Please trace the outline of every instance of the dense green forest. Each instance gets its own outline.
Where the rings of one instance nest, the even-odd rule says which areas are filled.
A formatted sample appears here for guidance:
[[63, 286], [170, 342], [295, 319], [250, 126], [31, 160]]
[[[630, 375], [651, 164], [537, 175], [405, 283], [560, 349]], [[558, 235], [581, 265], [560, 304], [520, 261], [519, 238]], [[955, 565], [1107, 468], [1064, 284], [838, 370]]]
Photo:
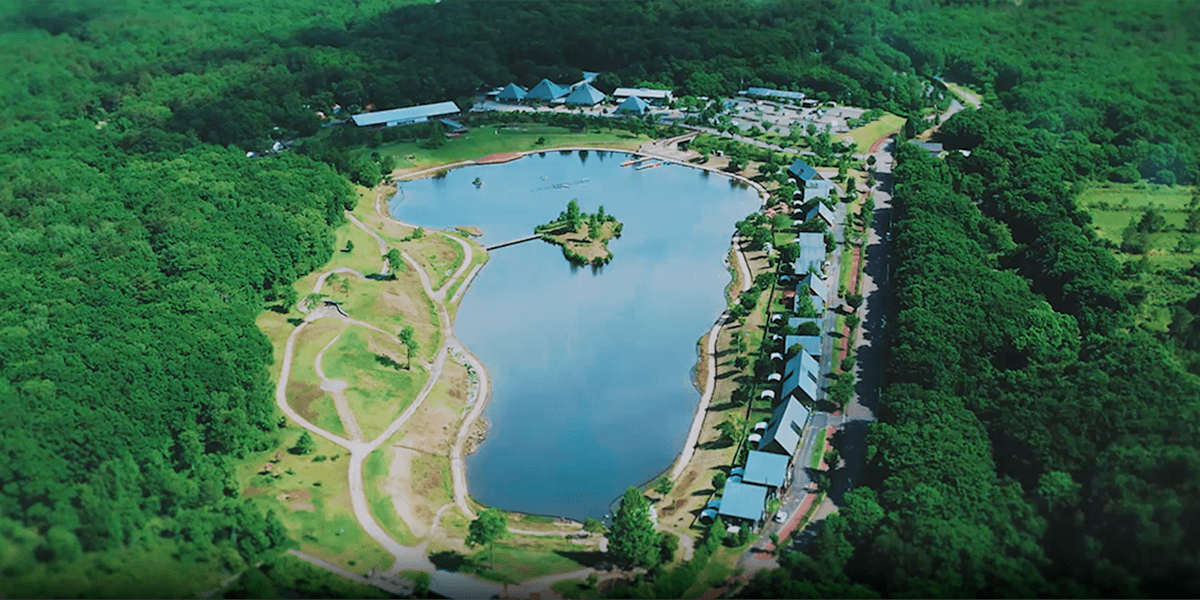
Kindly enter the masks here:
[[[914, 116], [935, 103], [929, 78], [940, 76], [984, 89], [987, 109], [959, 114], [942, 131], [948, 147], [973, 150], [940, 163], [901, 148], [896, 201], [894, 337], [884, 422], [873, 432], [869, 487], [853, 492], [814, 545], [816, 559], [796, 554], [749, 593], [863, 595], [1183, 594], [1199, 592], [1197, 385], [1173, 356], [1200, 356], [1200, 298], [1180, 304], [1169, 332], [1151, 334], [1134, 326], [1131, 276], [1093, 236], [1070, 183], [1088, 180], [1198, 182], [1200, 5], [1183, 2], [937, 2], [918, 0], [845, 1], [457, 2], [411, 6], [402, 1], [14, 0], [0, 7], [0, 322], [0, 594], [8, 596], [172, 595], [145, 578], [112, 585], [112, 573], [136, 570], [150, 553], [182, 565], [206, 560], [213, 570], [266, 559], [288, 542], [274, 515], [256, 513], [239, 500], [229, 469], [239, 455], [266, 445], [278, 422], [266, 369], [272, 352], [253, 319], [286, 285], [329, 259], [333, 229], [353, 199], [346, 177], [369, 184], [382, 167], [342, 151], [372, 140], [323, 128], [335, 113], [449, 99], [465, 104], [483, 86], [578, 78], [580, 69], [603, 71], [599, 86], [662, 84], [684, 94], [719, 96], [753, 84], [794, 89], [849, 103]], [[295, 140], [299, 151], [248, 159], [277, 140]]]

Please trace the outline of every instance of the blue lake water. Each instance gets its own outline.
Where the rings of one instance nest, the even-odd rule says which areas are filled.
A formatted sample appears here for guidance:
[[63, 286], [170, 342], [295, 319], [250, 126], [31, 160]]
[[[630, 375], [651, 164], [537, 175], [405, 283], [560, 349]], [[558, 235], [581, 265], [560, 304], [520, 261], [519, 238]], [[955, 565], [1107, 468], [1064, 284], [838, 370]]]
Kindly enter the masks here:
[[643, 483], [668, 468], [681, 449], [700, 396], [690, 378], [697, 358], [696, 343], [723, 311], [723, 291], [730, 278], [724, 264], [735, 222], [759, 207], [757, 194], [725, 177], [674, 164], [640, 171], [619, 165], [631, 156], [616, 152], [565, 153], [550, 151], [503, 164], [459, 168], [441, 178], [405, 182], [389, 207], [403, 221], [435, 228], [474, 225], [481, 229], [485, 246], [532, 234], [534, 226], [555, 219], [573, 197], [590, 214], [600, 205], [624, 224], [622, 237], [609, 242], [614, 260], [598, 271], [570, 266], [557, 246], [535, 241], [495, 250], [462, 300], [455, 325], [457, 337], [483, 362], [490, 376], [493, 397], [483, 413], [490, 425], [486, 439], [466, 462], [469, 492], [483, 504], [510, 510], [575, 518], [600, 517], [626, 487]]

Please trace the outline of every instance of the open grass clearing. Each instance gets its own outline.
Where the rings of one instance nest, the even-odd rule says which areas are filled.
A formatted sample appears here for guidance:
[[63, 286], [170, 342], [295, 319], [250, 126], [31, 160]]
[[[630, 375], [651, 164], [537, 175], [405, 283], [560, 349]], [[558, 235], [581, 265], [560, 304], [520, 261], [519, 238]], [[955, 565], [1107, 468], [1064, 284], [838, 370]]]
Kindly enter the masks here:
[[1133, 210], [1140, 212], [1152, 208], [1162, 211], [1188, 211], [1196, 188], [1189, 186], [1170, 186], [1146, 183], [1122, 184], [1105, 182], [1093, 185], [1082, 191], [1077, 199], [1077, 205], [1084, 209]]
[[603, 555], [593, 546], [573, 543], [557, 537], [545, 536], [518, 536], [495, 543], [494, 556], [486, 546], [475, 550], [469, 555], [471, 561], [477, 565], [489, 564], [491, 568], [478, 568], [476, 573], [481, 578], [502, 583], [518, 584], [522, 581], [538, 577], [577, 570], [591, 565], [603, 559]]
[[[401, 483], [403, 489], [397, 490], [391, 472], [395, 470], [395, 463], [403, 459], [395, 456], [394, 449], [384, 446], [371, 453], [364, 463], [364, 482], [368, 503], [372, 514], [381, 527], [401, 544], [411, 546], [419, 544], [419, 536], [412, 530], [416, 528], [423, 532], [424, 528], [418, 523], [408, 524], [413, 520], [410, 515], [402, 515], [400, 511], [406, 509], [409, 490]], [[396, 492], [400, 492], [400, 498], [395, 497]]]
[[851, 130], [846, 134], [854, 140], [857, 153], [863, 153], [868, 151], [871, 145], [880, 138], [899, 130], [903, 127], [905, 119], [899, 116], [886, 113], [883, 117], [869, 124]]
[[308, 323], [297, 336], [290, 375], [287, 385], [287, 394], [288, 404], [302, 416], [312, 422], [316, 422], [320, 416], [313, 405], [323, 398], [329, 399], [328, 393], [320, 389], [321, 381], [314, 369], [315, 358], [323, 347], [345, 330], [345, 323], [329, 318]]
[[322, 366], [328, 378], [348, 382], [345, 394], [348, 403], [365, 435], [369, 439], [376, 437], [406, 408], [412, 403], [428, 376], [424, 368], [414, 362], [409, 369], [404, 367], [406, 362], [403, 347], [397, 348], [395, 342], [375, 331], [357, 325], [348, 328], [324, 355]]
[[416, 143], [410, 142], [383, 146], [378, 150], [382, 154], [390, 154], [397, 159], [397, 173], [422, 169], [474, 159], [493, 154], [548, 149], [559, 147], [601, 145], [620, 149], [635, 150], [642, 144], [651, 140], [647, 137], [634, 135], [625, 130], [609, 129], [590, 130], [586, 132], [572, 132], [566, 128], [532, 123], [518, 123], [510, 125], [484, 125], [476, 127], [457, 138], [447, 140], [441, 147], [432, 149], [422, 148]]
[[292, 555], [284, 555], [272, 563], [274, 567], [271, 571], [271, 577], [277, 589], [284, 594], [291, 590], [302, 590], [313, 597], [342, 598], [393, 598], [390, 594], [376, 587], [349, 580]]
[[[292, 424], [277, 435], [277, 444], [266, 451], [251, 454], [237, 464], [235, 475], [243, 495], [264, 510], [276, 510], [292, 538], [299, 543], [299, 550], [364, 575], [372, 568], [387, 569], [392, 563], [394, 558], [368, 536], [355, 519], [351, 507], [347, 473], [348, 451], [314, 435], [315, 451], [309, 455], [297, 456], [288, 451], [305, 431]], [[272, 467], [269, 473], [265, 472], [268, 464]]]
[[949, 91], [958, 97], [966, 106], [978, 106], [982, 104], [982, 95], [960, 84], [943, 81]]
[[466, 369], [462, 365], [447, 359], [441, 375], [435, 383], [424, 403], [414, 412], [412, 416], [389, 441], [388, 443], [433, 454], [448, 456], [455, 436], [466, 408], [466, 401], [468, 390], [468, 377]]

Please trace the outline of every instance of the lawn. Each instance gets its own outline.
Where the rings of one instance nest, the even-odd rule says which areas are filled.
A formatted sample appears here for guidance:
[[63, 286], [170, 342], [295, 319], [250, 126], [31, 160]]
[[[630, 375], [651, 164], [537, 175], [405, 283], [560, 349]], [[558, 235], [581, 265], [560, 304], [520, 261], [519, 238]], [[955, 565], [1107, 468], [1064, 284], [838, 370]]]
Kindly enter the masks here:
[[858, 128], [851, 130], [847, 134], [853, 139], [857, 147], [857, 152], [865, 153], [876, 140], [889, 134], [900, 130], [903, 126], [905, 119], [897, 115], [887, 114], [878, 120]]
[[[398, 170], [415, 170], [480, 158], [491, 154], [515, 152], [571, 146], [602, 146], [631, 150], [635, 150], [651, 138], [643, 136], [636, 136], [624, 130], [601, 129], [584, 133], [574, 133], [566, 128], [531, 123], [508, 126], [487, 125], [472, 129], [458, 138], [448, 140], [440, 148], [426, 149], [413, 142], [382, 146], [378, 152], [395, 156], [397, 160]], [[536, 143], [540, 139], [544, 140], [542, 144]]]
[[[251, 454], [236, 467], [236, 476], [244, 496], [264, 510], [274, 510], [280, 516], [292, 539], [299, 542], [299, 550], [362, 574], [373, 568], [384, 569], [392, 565], [394, 558], [365, 533], [352, 514], [346, 469], [350, 453], [318, 436], [313, 436], [316, 448], [311, 455], [297, 456], [287, 451], [304, 432], [299, 427], [290, 426], [280, 433], [277, 445], [263, 452]], [[271, 473], [263, 473], [265, 464], [272, 464]]]
[[418, 364], [412, 364], [410, 369], [403, 368], [406, 361], [404, 349], [378, 332], [360, 327], [349, 327], [325, 354], [321, 363], [328, 379], [347, 381], [346, 398], [366, 438], [371, 439], [383, 432], [387, 427], [415, 398], [427, 378], [427, 372]]
[[[381, 257], [378, 253], [378, 245], [374, 238], [360, 228], [352, 224], [348, 224], [338, 228], [335, 232], [334, 254], [325, 270], [335, 266], [344, 266], [355, 270], [367, 276], [378, 273], [382, 265]], [[351, 250], [346, 251], [348, 241], [352, 244]]]
[[416, 546], [420, 541], [412, 532], [408, 526], [395, 510], [392, 497], [383, 488], [383, 483], [388, 475], [389, 465], [388, 454], [391, 449], [385, 445], [371, 453], [364, 463], [364, 483], [368, 502], [372, 514], [381, 527], [401, 544], [408, 546]]
[[469, 559], [477, 565], [492, 564], [491, 568], [478, 568], [477, 573], [481, 578], [501, 583], [518, 584], [522, 581], [551, 574], [567, 572], [586, 567], [601, 559], [602, 555], [592, 546], [573, 544], [561, 538], [546, 536], [515, 536], [508, 540], [496, 543], [493, 557], [488, 548], [481, 547], [472, 552]]

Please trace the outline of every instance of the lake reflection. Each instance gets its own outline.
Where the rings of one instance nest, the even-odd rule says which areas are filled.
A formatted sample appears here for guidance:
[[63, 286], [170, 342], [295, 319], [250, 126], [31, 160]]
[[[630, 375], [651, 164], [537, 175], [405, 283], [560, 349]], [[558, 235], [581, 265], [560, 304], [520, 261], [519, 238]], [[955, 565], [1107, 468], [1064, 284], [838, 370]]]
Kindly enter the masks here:
[[600, 270], [572, 268], [556, 246], [536, 241], [495, 250], [462, 300], [455, 325], [457, 337], [481, 359], [491, 376], [492, 401], [483, 414], [490, 423], [487, 439], [466, 462], [470, 493], [484, 504], [517, 511], [581, 518], [604, 515], [610, 502], [628, 486], [642, 483], [666, 469], [681, 449], [700, 395], [689, 381], [697, 356], [696, 341], [711, 327], [723, 309], [722, 292], [730, 277], [723, 263], [735, 222], [760, 205], [754, 191], [692, 168], [670, 165], [640, 171], [619, 165], [631, 156], [616, 152], [565, 153], [550, 151], [506, 164], [464, 167], [442, 177], [405, 183], [389, 206], [399, 219], [431, 228], [478, 225], [485, 245], [531, 235], [534, 226], [555, 218], [573, 197], [587, 213], [601, 205], [625, 225], [622, 238], [609, 242], [615, 259]]

